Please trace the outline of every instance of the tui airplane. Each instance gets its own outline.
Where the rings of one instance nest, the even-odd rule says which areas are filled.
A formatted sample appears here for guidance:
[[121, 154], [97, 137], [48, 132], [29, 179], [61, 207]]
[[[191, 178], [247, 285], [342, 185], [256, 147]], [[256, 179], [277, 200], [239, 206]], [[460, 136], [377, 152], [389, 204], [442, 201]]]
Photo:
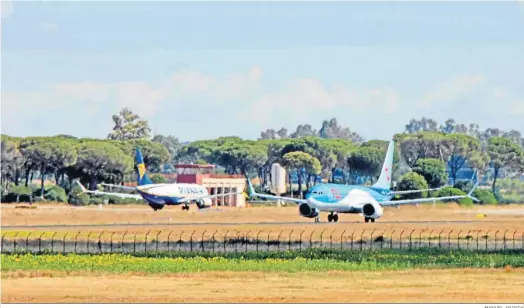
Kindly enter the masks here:
[[394, 195], [433, 190], [435, 189], [422, 190], [396, 191], [391, 190], [391, 181], [394, 147], [394, 141], [390, 141], [382, 169], [378, 180], [371, 187], [366, 186], [335, 184], [318, 184], [310, 188], [305, 195], [305, 199], [285, 197], [256, 193], [247, 175], [246, 177], [248, 184], [248, 195], [257, 197], [294, 202], [299, 205], [299, 214], [304, 217], [311, 218], [315, 218], [315, 222], [319, 222], [319, 218], [320, 212], [329, 212], [328, 221], [338, 222], [338, 214], [349, 213], [363, 215], [366, 223], [370, 222], [374, 223], [376, 219], [380, 218], [383, 214], [383, 207], [390, 206], [394, 206], [398, 207], [403, 204], [416, 204], [425, 202], [429, 202], [449, 200], [454, 200], [468, 197], [476, 201], [479, 201], [471, 195], [478, 184], [478, 181], [470, 192], [466, 195], [426, 198], [411, 199], [407, 200], [392, 200]]

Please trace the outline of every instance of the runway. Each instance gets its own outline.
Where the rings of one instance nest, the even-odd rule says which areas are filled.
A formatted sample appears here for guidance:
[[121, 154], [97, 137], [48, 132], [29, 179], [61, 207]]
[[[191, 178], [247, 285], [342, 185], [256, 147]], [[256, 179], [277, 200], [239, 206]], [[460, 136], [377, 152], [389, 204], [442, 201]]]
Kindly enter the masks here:
[[[157, 223], [137, 223], [93, 224], [85, 224], [37, 225], [35, 225], [2, 226], [2, 229], [39, 228], [59, 228], [98, 227], [134, 227], [155, 226], [159, 227], [178, 226], [197, 226], [214, 225], [227, 226], [250, 225], [357, 225], [364, 224], [364, 222], [358, 221], [352, 221], [348, 222], [339, 222], [335, 223], [323, 222], [254, 222], [209, 222]], [[378, 221], [367, 225], [398, 224], [451, 224], [494, 223], [514, 223], [514, 221], [488, 220], [479, 221], [463, 220], [458, 220], [456, 221]]]

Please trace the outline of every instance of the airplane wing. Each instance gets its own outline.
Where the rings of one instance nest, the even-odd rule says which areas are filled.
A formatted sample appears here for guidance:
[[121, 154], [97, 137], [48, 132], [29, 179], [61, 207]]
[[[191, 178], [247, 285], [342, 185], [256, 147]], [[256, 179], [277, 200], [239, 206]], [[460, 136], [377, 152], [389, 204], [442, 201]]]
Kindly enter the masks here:
[[113, 184], [109, 184], [101, 183], [100, 185], [106, 186], [109, 187], [113, 187], [126, 190], [135, 191], [136, 191], [136, 187], [130, 186], [117, 185]]
[[420, 192], [431, 191], [439, 190], [443, 188], [451, 186], [452, 185], [445, 185], [440, 187], [431, 189], [416, 190], [398, 191], [391, 191], [391, 194], [394, 195], [400, 195], [404, 194]]
[[106, 195], [115, 196], [123, 198], [131, 198], [139, 200], [140, 200], [144, 199], [139, 195], [133, 194], [117, 193], [105, 192], [88, 190], [77, 180], [74, 181], [74, 182], [79, 185], [83, 192], [97, 195]]
[[242, 192], [238, 192], [234, 193], [226, 193], [222, 194], [206, 195], [198, 195], [186, 197], [180, 200], [181, 203], [189, 202], [193, 201], [197, 201], [202, 199], [206, 199], [208, 198], [212, 199], [225, 196], [229, 196], [233, 195], [242, 194]]
[[479, 202], [479, 200], [472, 196], [473, 191], [475, 190], [478, 185], [478, 181], [468, 194], [464, 195], [448, 196], [443, 197], [423, 198], [403, 200], [383, 201], [378, 203], [382, 206], [398, 206], [402, 204], [412, 204], [437, 201], [452, 200], [460, 199], [468, 197], [477, 202]]
[[277, 200], [281, 200], [298, 203], [302, 203], [307, 202], [305, 199], [286, 197], [284, 197], [271, 195], [256, 193], [248, 177], [246, 175], [246, 177], [248, 184], [248, 194], [249, 196], [253, 196], [270, 199]]

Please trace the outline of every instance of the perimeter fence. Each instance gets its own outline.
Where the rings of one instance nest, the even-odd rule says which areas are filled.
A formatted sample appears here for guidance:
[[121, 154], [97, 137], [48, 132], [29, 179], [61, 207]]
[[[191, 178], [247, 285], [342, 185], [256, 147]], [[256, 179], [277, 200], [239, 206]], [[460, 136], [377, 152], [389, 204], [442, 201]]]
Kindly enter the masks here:
[[107, 232], [6, 232], [2, 234], [1, 243], [2, 252], [31, 252], [35, 253], [50, 252], [77, 253], [112, 253], [185, 251], [196, 252], [200, 251], [207, 252], [277, 251], [319, 248], [334, 248], [357, 251], [383, 249], [396, 249], [405, 250], [423, 248], [436, 248], [448, 250], [462, 249], [482, 251], [511, 250], [524, 250], [524, 230], [499, 229], [495, 230], [444, 230], [421, 229], [387, 230], [372, 229], [344, 231], [323, 229], [323, 231], [293, 230], [254, 230], [240, 231], [236, 230], [190, 231], [156, 231], [131, 232], [126, 230]]

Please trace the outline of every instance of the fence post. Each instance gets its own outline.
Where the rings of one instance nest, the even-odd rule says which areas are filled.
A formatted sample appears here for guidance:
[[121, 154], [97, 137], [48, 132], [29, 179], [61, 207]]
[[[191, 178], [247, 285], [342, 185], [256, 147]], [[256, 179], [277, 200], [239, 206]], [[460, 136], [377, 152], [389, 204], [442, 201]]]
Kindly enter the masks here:
[[384, 235], [386, 231], [385, 228], [381, 235], [381, 249], [383, 249], [384, 238], [383, 234]]
[[121, 240], [121, 252], [125, 251], [124, 250], [124, 240], [126, 233], [127, 235], [127, 229], [123, 234]]
[[403, 243], [402, 238], [402, 236], [405, 231], [406, 230], [402, 230], [401, 234], [399, 236], [399, 243], [400, 241], [399, 249], [402, 250], [402, 241]]
[[93, 232], [89, 232], [87, 239], [87, 244], [86, 249], [87, 247], [87, 253], [89, 253], [89, 240], [92, 233]]
[[364, 245], [363, 235], [365, 232], [365, 230], [363, 230], [361, 234], [360, 245], [360, 249], [362, 252], [363, 243]]
[[354, 234], [356, 231], [357, 230], [354, 230], [351, 236], [351, 250], [353, 250]]
[[170, 238], [171, 234], [175, 231], [170, 231], [167, 238], [168, 250], [168, 254], [170, 251]]
[[4, 245], [4, 238], [7, 234], [6, 232], [1, 238], [1, 245], [3, 251]]
[[431, 236], [434, 231], [433, 228], [430, 232], [429, 236], [428, 237], [428, 247], [431, 248]]
[[341, 235], [340, 240], [341, 249], [340, 247], [341, 251], [343, 248], [343, 235], [345, 234], [346, 230], [346, 228]]
[[448, 234], [448, 249], [451, 250], [450, 240], [450, 236], [453, 231], [453, 229], [451, 229], [451, 230]]
[[512, 236], [512, 240], [513, 244], [512, 245], [514, 250], [515, 248], [515, 235], [517, 231], [517, 229], [516, 229], [513, 234]]
[[291, 248], [291, 236], [294, 231], [293, 229], [292, 229], [288, 236], [288, 250], [292, 249]]
[[494, 236], [495, 246], [495, 250], [497, 250], [497, 235], [500, 231], [501, 230], [497, 230]]
[[412, 248], [412, 234], [415, 230], [414, 228], [409, 235], [409, 250], [413, 249]]
[[442, 229], [441, 232], [440, 232], [438, 237], [439, 239], [438, 238], [439, 243], [438, 247], [441, 248], [441, 234], [443, 233], [444, 229]]
[[39, 247], [38, 251], [40, 254], [41, 250], [41, 240], [42, 236], [46, 233], [44, 232], [43, 231], [41, 235], [40, 233], [39, 240]]
[[278, 235], [277, 239], [278, 251], [280, 251], [280, 237], [283, 231], [282, 229]]
[[102, 234], [101, 232], [98, 238], [98, 245], [100, 253], [102, 253], [101, 241], [101, 237], [105, 231], [102, 231]]
[[205, 251], [204, 246], [204, 236], [207, 231], [208, 230], [204, 230], [201, 236], [201, 247], [202, 251]]
[[179, 236], [179, 242], [178, 240], [179, 246], [179, 251], [181, 251], [182, 241], [182, 236], [185, 231], [182, 231], [180, 235]]
[[65, 245], [66, 247], [65, 243], [65, 239], [68, 234], [68, 233], [67, 231], [63, 238], [63, 253], [65, 253]]
[[235, 247], [235, 253], [239, 252], [238, 251], [238, 243], [240, 240], [240, 231], [236, 231], [235, 236], [236, 237], [234, 241]]
[[423, 228], [419, 234], [419, 244], [418, 248], [420, 249], [421, 248], [421, 244], [422, 234], [425, 230], [427, 230], [425, 227], [424, 230]]
[[113, 237], [116, 232], [113, 232], [110, 237], [110, 251], [112, 254], [113, 250]]
[[458, 248], [458, 249], [462, 248], [460, 246], [460, 234], [462, 233], [462, 229], [461, 229], [458, 234], [457, 238]]
[[269, 244], [270, 246], [269, 241], [270, 235], [272, 232], [272, 230], [270, 230], [268, 234], [267, 239], [266, 246], [267, 244], [267, 249], [269, 252]]
[[394, 234], [396, 230], [394, 229], [391, 234], [390, 245], [390, 249], [394, 248], [393, 247], [393, 234]]
[[311, 250], [312, 246], [312, 237], [315, 231], [314, 229], [310, 235], [310, 247], [309, 247]]
[[215, 249], [215, 241], [216, 243], [215, 235], [218, 231], [218, 229], [213, 233], [212, 237], [212, 241], [213, 245], [212, 250], [214, 253]]
[[76, 234], [75, 238], [74, 242], [75, 241], [74, 253], [76, 254], [77, 250], [77, 243], [78, 243], [77, 239], [78, 237], [81, 232], [80, 231]]
[[159, 238], [158, 240], [159, 234], [163, 231], [159, 231], [156, 236], [156, 252], [158, 252]]
[[506, 234], [508, 231], [508, 229], [506, 229], [503, 236], [503, 250], [507, 249], [506, 248]]
[[28, 240], [30, 236], [32, 233], [31, 231], [27, 236], [26, 239], [26, 245], [25, 250], [28, 251]]
[[370, 236], [370, 250], [374, 249], [373, 248], [372, 246], [373, 244], [373, 234], [375, 233], [376, 229], [373, 229], [373, 230]]
[[259, 234], [260, 234], [262, 230], [259, 230], [259, 231], [256, 236], [256, 251], [258, 254], [259, 248]]
[[144, 246], [144, 252], [147, 252], [147, 247], [148, 235], [151, 231], [150, 229], [146, 234], [144, 244], [145, 248]]
[[225, 236], [224, 235], [223, 247], [225, 253], [226, 251], [226, 247], [227, 235], [229, 232], [229, 230], [227, 230]]
[[488, 235], [490, 230], [489, 228], [485, 235], [485, 249], [487, 252], [488, 248]]
[[19, 233], [18, 231], [14, 236], [13, 248], [13, 252], [16, 252], [16, 238]]
[[247, 254], [249, 241], [248, 239], [248, 236], [251, 231], [251, 229], [245, 234], [244, 238], [246, 239], [244, 240], [245, 246], [245, 251]]
[[332, 249], [332, 236], [335, 231], [335, 229], [333, 229], [333, 230], [330, 234], [330, 249]]
[[469, 238], [470, 240], [469, 235], [471, 231], [472, 230], [469, 230], [466, 236], [467, 244], [466, 249], [470, 250], [469, 249]]
[[321, 243], [321, 247], [323, 247], [323, 233], [328, 229], [325, 229], [321, 232], [320, 237]]
[[476, 235], [476, 249], [478, 252], [479, 248], [479, 233], [482, 231], [480, 230], [479, 229]]
[[197, 230], [194, 230], [190, 237], [190, 250], [192, 253], [193, 249], [193, 236], [196, 231]]
[[133, 247], [133, 252], [136, 252], [136, 237], [138, 233], [137, 231], [134, 236]]
[[52, 235], [51, 248], [51, 252], [54, 252], [54, 237], [56, 236], [57, 232], [56, 232]]

